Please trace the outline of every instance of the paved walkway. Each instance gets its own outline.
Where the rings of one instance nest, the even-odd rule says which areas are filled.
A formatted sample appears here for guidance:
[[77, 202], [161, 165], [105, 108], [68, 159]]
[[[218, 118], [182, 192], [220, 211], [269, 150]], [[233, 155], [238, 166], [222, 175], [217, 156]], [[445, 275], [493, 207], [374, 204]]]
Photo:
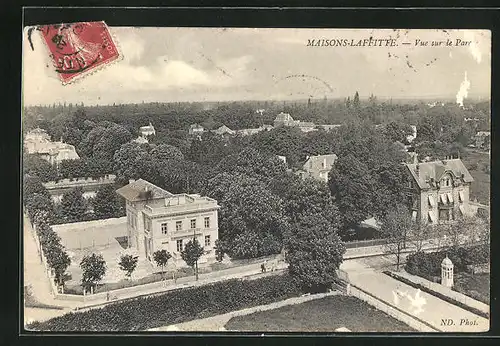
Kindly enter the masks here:
[[447, 332], [484, 332], [489, 330], [489, 320], [488, 320], [424, 292], [414, 288], [373, 269], [358, 260], [350, 260], [344, 262], [340, 268], [348, 273], [351, 284], [365, 291], [390, 305], [395, 306], [409, 314], [431, 325], [437, 330]]
[[23, 231], [24, 251], [24, 285], [31, 286], [31, 294], [39, 303], [64, 307], [64, 310], [47, 309], [25, 308], [25, 321], [34, 320], [42, 320], [64, 314], [77, 306], [75, 303], [55, 300], [50, 286], [50, 282], [46, 272], [45, 267], [40, 258], [30, 222], [26, 216], [24, 216], [24, 227]]

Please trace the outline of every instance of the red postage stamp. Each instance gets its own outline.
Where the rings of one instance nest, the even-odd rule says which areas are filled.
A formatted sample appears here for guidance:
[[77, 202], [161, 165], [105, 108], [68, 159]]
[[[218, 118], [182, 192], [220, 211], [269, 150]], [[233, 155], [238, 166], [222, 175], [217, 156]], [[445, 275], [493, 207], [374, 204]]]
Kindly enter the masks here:
[[40, 26], [36, 29], [41, 32], [42, 38], [48, 48], [55, 70], [60, 77], [63, 84], [67, 84], [82, 76], [116, 60], [121, 57], [118, 48], [111, 35], [107, 26], [104, 22], [82, 22], [78, 23], [49, 25]]

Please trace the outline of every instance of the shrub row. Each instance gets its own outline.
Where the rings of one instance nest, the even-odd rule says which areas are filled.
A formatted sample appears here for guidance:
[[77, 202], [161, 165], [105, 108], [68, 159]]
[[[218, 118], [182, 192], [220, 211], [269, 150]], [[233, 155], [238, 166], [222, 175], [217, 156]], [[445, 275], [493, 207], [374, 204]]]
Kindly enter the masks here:
[[[71, 262], [71, 261], [61, 242], [61, 239], [49, 224], [50, 220], [49, 212], [46, 210], [47, 206], [42, 204], [35, 204], [27, 203], [26, 207], [28, 214], [32, 219], [31, 221], [35, 228], [42, 252], [45, 256], [47, 263], [55, 275], [56, 281], [61, 284], [64, 278], [64, 274]], [[25, 197], [29, 201], [37, 193], [32, 193], [34, 194]]]
[[462, 272], [467, 271], [467, 266], [481, 264], [489, 262], [489, 252], [487, 247], [483, 245], [476, 245], [469, 247], [452, 247], [448, 249], [431, 253], [418, 252], [410, 255], [407, 258], [405, 269], [409, 274], [420, 276], [430, 280], [434, 277], [441, 275], [441, 263], [447, 255], [453, 263], [455, 272]]
[[152, 328], [179, 323], [195, 319], [204, 318], [245, 308], [271, 303], [300, 295], [301, 291], [292, 278], [285, 274], [266, 277], [252, 280], [236, 279], [228, 280], [202, 286], [181, 289], [158, 295], [133, 299], [108, 305], [100, 309], [93, 309], [88, 311], [71, 313], [42, 322], [35, 322], [29, 325], [29, 329], [44, 331], [131, 331], [146, 330]]

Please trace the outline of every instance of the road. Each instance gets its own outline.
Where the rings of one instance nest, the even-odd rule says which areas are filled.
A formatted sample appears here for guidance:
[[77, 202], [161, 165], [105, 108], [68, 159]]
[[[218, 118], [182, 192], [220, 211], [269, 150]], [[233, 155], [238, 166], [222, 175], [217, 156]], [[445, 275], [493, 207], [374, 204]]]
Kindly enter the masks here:
[[484, 332], [489, 330], [489, 320], [474, 314], [457, 306], [444, 301], [430, 294], [421, 291], [403, 283], [384, 274], [380, 271], [387, 269], [387, 266], [392, 266], [392, 260], [386, 256], [376, 257], [373, 267], [371, 264], [372, 258], [356, 259], [346, 261], [341, 265], [341, 269], [348, 273], [351, 284], [365, 291], [383, 301], [389, 305], [394, 306], [432, 326], [439, 331], [450, 332]]

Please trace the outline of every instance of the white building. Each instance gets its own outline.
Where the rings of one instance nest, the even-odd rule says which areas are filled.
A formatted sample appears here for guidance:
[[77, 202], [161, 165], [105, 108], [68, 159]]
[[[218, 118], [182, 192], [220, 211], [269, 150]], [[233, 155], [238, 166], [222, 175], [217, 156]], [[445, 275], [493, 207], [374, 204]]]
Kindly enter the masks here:
[[156, 135], [156, 132], [154, 127], [150, 122], [148, 126], [144, 126], [140, 127], [140, 135], [144, 137], [146, 137], [152, 135]]
[[321, 181], [328, 182], [328, 175], [332, 168], [337, 158], [337, 154], [331, 154], [327, 155], [320, 155], [307, 157], [306, 161], [303, 166], [302, 170], [299, 171], [299, 175], [304, 179], [310, 177]]
[[58, 165], [62, 160], [72, 160], [79, 159], [79, 157], [74, 146], [60, 141], [56, 142], [52, 142], [49, 135], [47, 134], [45, 130], [37, 128], [29, 132], [24, 139], [24, 146], [29, 154], [38, 154], [42, 158], [49, 162], [49, 163]]
[[126, 199], [127, 231], [129, 247], [135, 248], [140, 257], [144, 257], [153, 263], [153, 253], [158, 250], [165, 249], [173, 256], [169, 264], [178, 267], [187, 266], [181, 257], [181, 252], [186, 244], [195, 237], [204, 248], [205, 253], [199, 260], [200, 265], [215, 262], [215, 242], [218, 238], [218, 211], [219, 207], [216, 200], [198, 195], [192, 194], [173, 194], [158, 187], [140, 178], [117, 190], [118, 194]]

